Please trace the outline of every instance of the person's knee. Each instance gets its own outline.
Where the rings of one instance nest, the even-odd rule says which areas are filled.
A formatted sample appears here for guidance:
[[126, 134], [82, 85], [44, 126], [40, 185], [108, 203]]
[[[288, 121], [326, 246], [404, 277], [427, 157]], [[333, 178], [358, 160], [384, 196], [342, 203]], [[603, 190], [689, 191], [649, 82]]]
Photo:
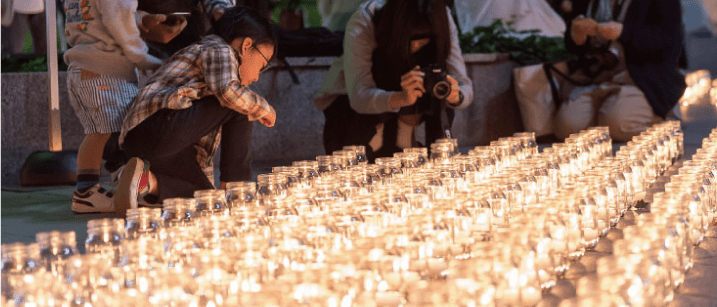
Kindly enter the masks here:
[[598, 123], [599, 126], [607, 126], [609, 130], [612, 140], [619, 142], [625, 142], [630, 140], [634, 136], [640, 133], [640, 131], [631, 131], [624, 128], [627, 124], [627, 119], [623, 116], [619, 114], [613, 113], [609, 113], [605, 114], [601, 114]]
[[590, 121], [565, 111], [559, 110], [556, 114], [553, 121], [553, 133], [557, 138], [561, 139], [565, 139], [570, 135], [578, 132], [588, 127]]
[[621, 142], [625, 142], [630, 140], [635, 136], [646, 130], [650, 126], [662, 119], [655, 115], [649, 104], [641, 93], [633, 90], [636, 93], [632, 94], [630, 92], [624, 93], [612, 100], [605, 103], [601, 109], [598, 116], [598, 125], [609, 127], [611, 137], [614, 141]]

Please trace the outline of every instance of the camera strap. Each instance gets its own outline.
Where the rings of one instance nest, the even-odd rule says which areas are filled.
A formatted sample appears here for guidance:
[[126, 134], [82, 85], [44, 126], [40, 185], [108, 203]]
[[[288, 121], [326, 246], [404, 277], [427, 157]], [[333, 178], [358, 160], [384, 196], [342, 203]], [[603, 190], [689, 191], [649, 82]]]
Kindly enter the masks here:
[[448, 112], [446, 104], [446, 102], [442, 102], [441, 104], [440, 102], [440, 119], [441, 127], [443, 134], [444, 138], [452, 138], [452, 134], [450, 128], [451, 130], [452, 123], [449, 116], [448, 117]]

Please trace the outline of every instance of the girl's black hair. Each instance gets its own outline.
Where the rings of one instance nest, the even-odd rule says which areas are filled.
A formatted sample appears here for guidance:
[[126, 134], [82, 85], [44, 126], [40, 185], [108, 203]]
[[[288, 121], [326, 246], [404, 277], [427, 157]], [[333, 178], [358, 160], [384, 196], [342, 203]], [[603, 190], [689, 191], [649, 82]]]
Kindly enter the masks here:
[[214, 23], [212, 32], [224, 39], [227, 43], [231, 43], [234, 39], [241, 38], [251, 38], [256, 46], [267, 44], [272, 45], [274, 49], [272, 58], [276, 55], [277, 45], [277, 40], [270, 24], [268, 20], [260, 15], [256, 10], [245, 6], [238, 5], [231, 8], [227, 9], [220, 19]]
[[393, 63], [400, 63], [403, 70], [402, 74], [413, 68], [409, 62], [411, 57], [410, 48], [410, 40], [424, 38], [430, 38], [435, 50], [433, 58], [428, 60], [445, 69], [446, 65], [446, 60], [450, 52], [450, 38], [449, 21], [447, 15], [446, 0], [387, 0], [385, 5], [375, 13], [374, 19], [377, 47], [375, 56], [395, 59]]

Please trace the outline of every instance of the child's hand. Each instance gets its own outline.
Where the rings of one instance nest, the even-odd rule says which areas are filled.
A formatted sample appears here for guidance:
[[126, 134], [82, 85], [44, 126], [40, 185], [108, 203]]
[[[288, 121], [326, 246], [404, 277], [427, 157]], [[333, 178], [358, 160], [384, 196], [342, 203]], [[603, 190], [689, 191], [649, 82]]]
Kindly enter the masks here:
[[217, 7], [219, 8], [215, 8], [212, 13], [212, 17], [213, 17], [215, 21], [217, 21], [222, 17], [226, 10], [226, 9], [222, 7]]
[[276, 113], [273, 107], [269, 106], [269, 113], [264, 116], [263, 117], [258, 119], [260, 123], [267, 127], [273, 127], [275, 123], [276, 119]]
[[187, 21], [185, 18], [180, 22], [173, 24], [168, 24], [162, 23], [167, 20], [167, 15], [161, 14], [149, 14], [142, 17], [142, 21], [138, 26], [143, 39], [163, 43], [167, 43], [176, 37], [187, 25]]

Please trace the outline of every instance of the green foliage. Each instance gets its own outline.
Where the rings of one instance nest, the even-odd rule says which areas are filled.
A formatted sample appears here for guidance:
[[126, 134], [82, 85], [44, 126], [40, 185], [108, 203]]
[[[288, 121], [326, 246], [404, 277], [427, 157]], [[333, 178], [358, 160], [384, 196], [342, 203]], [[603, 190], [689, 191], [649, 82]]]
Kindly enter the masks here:
[[512, 59], [520, 63], [535, 63], [539, 62], [564, 60], [573, 57], [565, 48], [563, 37], [548, 37], [539, 35], [539, 30], [531, 30], [517, 31], [510, 28], [510, 24], [504, 24], [503, 21], [498, 19], [489, 26], [485, 27], [475, 27], [472, 32], [459, 35], [460, 45], [463, 53], [509, 53]]
[[[19, 72], [42, 72], [48, 70], [47, 60], [46, 56], [17, 55], [4, 58], [2, 59], [1, 68], [2, 73]], [[58, 57], [58, 71], [67, 71], [67, 66], [62, 59], [61, 53]]]
[[271, 4], [272, 12], [272, 21], [277, 24], [279, 23], [280, 14], [284, 10], [302, 7], [305, 20], [308, 24], [308, 27], [322, 27], [322, 17], [318, 10], [317, 0], [272, 0]]

